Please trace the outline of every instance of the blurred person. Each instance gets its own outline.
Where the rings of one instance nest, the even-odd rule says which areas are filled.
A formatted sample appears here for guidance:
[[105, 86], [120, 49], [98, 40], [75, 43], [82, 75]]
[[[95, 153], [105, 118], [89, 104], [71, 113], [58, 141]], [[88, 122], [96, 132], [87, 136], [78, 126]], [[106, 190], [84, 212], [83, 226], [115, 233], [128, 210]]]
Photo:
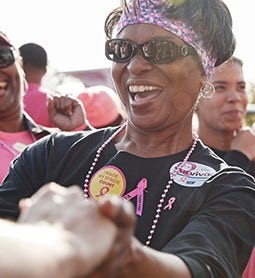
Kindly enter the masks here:
[[[42, 80], [47, 72], [48, 58], [46, 50], [41, 45], [34, 43], [27, 43], [18, 48], [22, 57], [24, 70], [28, 84], [28, 89], [24, 97], [25, 111], [39, 124], [49, 127], [53, 127], [55, 126], [51, 119], [55, 116], [50, 115], [52, 103], [51, 98], [62, 98], [67, 97], [75, 99], [75, 96], [71, 97], [70, 95], [60, 96], [55, 92], [49, 90], [42, 86]], [[79, 98], [84, 106], [88, 120], [80, 126], [75, 128], [75, 130], [89, 129], [92, 126], [96, 128], [104, 127], [108, 125], [115, 126], [120, 124], [123, 120], [123, 115], [117, 95], [112, 89], [105, 86], [94, 86], [86, 88], [86, 91], [79, 94]], [[61, 129], [69, 130], [68, 125]]]
[[234, 56], [227, 61], [214, 69], [209, 81], [215, 87], [215, 93], [206, 98], [201, 97], [197, 106], [196, 112], [198, 119], [198, 133], [201, 140], [207, 145], [219, 156], [232, 166], [239, 166], [255, 177], [255, 135], [251, 128], [245, 125], [245, 119], [248, 100], [246, 89], [246, 84], [243, 73], [243, 61]]
[[47, 109], [47, 95], [55, 95], [51, 91], [47, 89], [42, 86], [42, 80], [47, 72], [48, 58], [46, 50], [40, 45], [35, 43], [30, 43], [26, 43], [19, 47], [20, 54], [22, 58], [23, 63], [23, 67], [28, 84], [28, 88], [24, 97], [24, 109], [38, 124], [49, 127], [54, 127], [54, 125], [51, 121]]
[[[197, 124], [198, 133], [202, 141], [207, 145], [219, 156], [231, 165], [241, 167], [255, 178], [255, 134], [250, 127], [245, 126], [245, 119], [248, 101], [246, 89], [246, 84], [243, 73], [243, 61], [237, 57], [232, 56], [229, 60], [214, 69], [210, 79], [211, 84], [215, 87], [215, 92], [207, 98], [200, 98], [196, 111], [198, 123]], [[248, 272], [252, 272], [251, 262], [246, 268], [244, 277], [248, 277]]]
[[126, 117], [124, 110], [120, 101], [119, 97], [115, 91], [109, 87], [102, 85], [98, 85], [96, 86], [87, 87], [85, 91], [79, 94], [78, 97], [82, 102], [84, 106], [86, 113], [88, 121], [94, 128], [101, 128], [109, 126], [117, 126], [124, 122]]
[[[228, 7], [220, 0], [159, 1], [131, 0], [113, 10], [106, 19], [105, 28], [107, 39], [105, 46], [106, 57], [113, 62], [111, 72], [115, 87], [127, 114], [127, 122], [117, 127], [108, 127], [91, 131], [72, 133], [56, 133], [44, 138], [27, 148], [14, 162], [0, 190], [0, 217], [19, 217], [19, 199], [29, 197], [46, 183], [53, 181], [66, 187], [76, 184], [84, 190], [84, 197], [99, 202], [104, 196], [117, 195], [123, 199], [120, 206], [128, 200], [132, 203], [137, 216], [136, 223], [127, 217], [107, 215], [117, 228], [117, 235], [105, 260], [92, 272], [90, 277], [164, 277], [179, 278], [222, 277], [227, 278], [240, 277], [247, 263], [254, 244], [255, 212], [254, 208], [255, 186], [254, 179], [240, 168], [230, 166], [210, 150], [192, 131], [192, 118], [197, 101], [201, 94], [205, 95], [213, 89], [207, 82], [214, 67], [223, 63], [231, 57], [235, 49], [235, 40], [232, 30], [232, 19]], [[128, 50], [119, 56], [120, 49], [125, 41]]]
[[[18, 51], [5, 34], [0, 31], [0, 153], [1, 157], [0, 176], [0, 185], [9, 169], [10, 162], [28, 145], [34, 142], [42, 137], [51, 133], [59, 131], [59, 129], [53, 128], [49, 128], [39, 125], [24, 111], [23, 104], [23, 97], [26, 92], [27, 84], [22, 67], [22, 62]], [[52, 120], [55, 124], [61, 128], [67, 127], [73, 129], [85, 124], [85, 113], [81, 104], [80, 101], [67, 98], [54, 97], [50, 101], [50, 112]]]
[[[117, 229], [103, 214], [103, 208], [105, 208], [107, 213], [115, 215], [120, 213], [117, 200], [113, 199], [106, 200], [97, 204], [91, 201], [83, 199], [83, 194], [81, 189], [77, 187], [64, 188], [52, 183], [43, 187], [29, 199], [21, 200], [20, 205], [22, 211], [17, 223], [5, 220], [0, 220], [0, 248], [3, 255], [0, 261], [0, 276], [5, 278], [18, 277], [34, 278], [47, 277], [60, 277], [64, 278], [81, 277], [85, 277], [97, 267], [106, 256], [109, 251], [115, 237]], [[133, 208], [126, 202], [125, 209], [131, 216], [134, 220]]]
[[[33, 118], [36, 123], [48, 127], [56, 127], [54, 116], [56, 101], [59, 107], [61, 106], [63, 110], [67, 107], [66, 114], [72, 113], [72, 109], [78, 108], [81, 104], [74, 96], [68, 95], [63, 96], [59, 93], [54, 92], [42, 86], [42, 82], [43, 78], [47, 72], [48, 60], [48, 56], [46, 50], [40, 44], [32, 43], [26, 43], [19, 47], [19, 51], [22, 58], [23, 67], [28, 85], [26, 92], [23, 99], [25, 111]], [[67, 123], [65, 125], [57, 126], [62, 130], [70, 131], [73, 130], [80, 130], [90, 128], [88, 121], [84, 119], [80, 126], [74, 125]], [[82, 119], [81, 110], [80, 109], [80, 114], [77, 114], [77, 118]]]

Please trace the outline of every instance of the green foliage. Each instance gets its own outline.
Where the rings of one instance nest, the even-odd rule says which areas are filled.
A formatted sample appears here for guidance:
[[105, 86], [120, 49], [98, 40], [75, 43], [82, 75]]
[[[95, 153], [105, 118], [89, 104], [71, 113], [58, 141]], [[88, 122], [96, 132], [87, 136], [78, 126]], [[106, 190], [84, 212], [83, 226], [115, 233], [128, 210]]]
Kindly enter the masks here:
[[247, 111], [246, 119], [246, 123], [249, 127], [250, 126], [255, 122], [255, 83], [251, 82], [250, 82], [247, 87], [248, 87], [247, 91], [249, 103]]
[[255, 114], [247, 114], [246, 117], [246, 123], [248, 126], [252, 126], [253, 123], [255, 123]]
[[255, 103], [255, 83], [251, 82], [248, 84], [249, 89], [248, 90], [249, 103]]
[[185, 2], [185, 0], [172, 0], [172, 4], [175, 6], [181, 5], [181, 4]]

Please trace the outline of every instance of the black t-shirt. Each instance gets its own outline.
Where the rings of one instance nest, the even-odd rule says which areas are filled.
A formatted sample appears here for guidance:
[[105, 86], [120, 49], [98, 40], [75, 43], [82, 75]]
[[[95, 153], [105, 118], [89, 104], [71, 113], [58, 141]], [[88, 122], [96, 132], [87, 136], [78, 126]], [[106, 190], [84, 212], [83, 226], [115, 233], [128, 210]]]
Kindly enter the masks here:
[[233, 166], [237, 166], [241, 168], [251, 175], [255, 178], [255, 163], [254, 161], [250, 161], [248, 157], [243, 153], [239, 151], [235, 150], [225, 151], [218, 150], [213, 148], [211, 148], [217, 155], [225, 160], [228, 164]]
[[[255, 243], [255, 208], [254, 203], [255, 197], [254, 180], [238, 167], [230, 167], [199, 140], [187, 163], [175, 177], [164, 199], [159, 219], [150, 244], [151, 248], [178, 255], [186, 262], [195, 278], [202, 277], [240, 277]], [[103, 130], [72, 133], [57, 133], [46, 137], [28, 147], [13, 163], [9, 174], [0, 189], [0, 216], [18, 218], [18, 203], [21, 198], [28, 197], [34, 193], [43, 185], [49, 182], [54, 181], [64, 186], [78, 185], [82, 187], [86, 176], [95, 158], [97, 149], [106, 141], [116, 128], [107, 128]], [[123, 151], [117, 151], [113, 143], [109, 143], [102, 152], [90, 176], [90, 194], [92, 198], [96, 198], [107, 189], [119, 192], [120, 196], [125, 196], [137, 188], [139, 182], [146, 181], [142, 209], [142, 214], [137, 216], [135, 235], [142, 243], [146, 243], [163, 192], [170, 179], [170, 175], [183, 160], [189, 149], [173, 155], [157, 158], [142, 158]], [[138, 208], [138, 195], [130, 200], [136, 209]]]

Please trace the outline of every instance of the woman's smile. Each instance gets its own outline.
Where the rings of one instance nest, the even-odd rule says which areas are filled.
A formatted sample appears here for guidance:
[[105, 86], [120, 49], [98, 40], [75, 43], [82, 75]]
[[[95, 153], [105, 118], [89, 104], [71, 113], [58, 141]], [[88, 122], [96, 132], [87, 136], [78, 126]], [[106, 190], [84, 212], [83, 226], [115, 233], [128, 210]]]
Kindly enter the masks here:
[[160, 96], [163, 90], [163, 88], [157, 86], [151, 85], [131, 85], [128, 87], [131, 98], [130, 99], [131, 106], [132, 105], [145, 105], [151, 103], [151, 102], [156, 100], [156, 98]]

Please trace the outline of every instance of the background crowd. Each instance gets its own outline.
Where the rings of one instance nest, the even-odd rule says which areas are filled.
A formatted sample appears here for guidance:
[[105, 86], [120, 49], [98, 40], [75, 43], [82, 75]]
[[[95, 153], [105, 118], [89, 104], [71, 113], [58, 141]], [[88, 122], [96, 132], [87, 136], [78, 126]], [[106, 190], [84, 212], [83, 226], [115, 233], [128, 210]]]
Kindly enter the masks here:
[[[115, 89], [103, 85], [84, 88], [83, 92], [71, 92], [64, 95], [60, 92], [44, 88], [42, 81], [47, 71], [48, 59], [46, 49], [32, 41], [17, 48], [4, 33], [0, 33], [0, 148], [1, 154], [0, 185], [0, 211], [2, 231], [0, 238], [1, 249], [8, 253], [6, 260], [0, 263], [0, 274], [6, 277], [39, 277], [65, 275], [69, 277], [156, 277], [246, 277], [254, 276], [254, 208], [255, 186], [254, 179], [255, 141], [254, 132], [246, 123], [248, 97], [242, 60], [233, 56], [236, 44], [232, 28], [232, 19], [227, 6], [221, 0], [200, 0], [151, 3], [133, 0], [110, 13], [105, 22], [106, 41], [105, 48], [106, 57], [113, 62], [111, 72]], [[214, 17], [206, 18], [202, 15], [208, 10]], [[14, 256], [12, 252], [18, 246], [20, 252]], [[13, 257], [16, 264], [12, 269]], [[219, 35], [218, 28], [224, 30]]]

